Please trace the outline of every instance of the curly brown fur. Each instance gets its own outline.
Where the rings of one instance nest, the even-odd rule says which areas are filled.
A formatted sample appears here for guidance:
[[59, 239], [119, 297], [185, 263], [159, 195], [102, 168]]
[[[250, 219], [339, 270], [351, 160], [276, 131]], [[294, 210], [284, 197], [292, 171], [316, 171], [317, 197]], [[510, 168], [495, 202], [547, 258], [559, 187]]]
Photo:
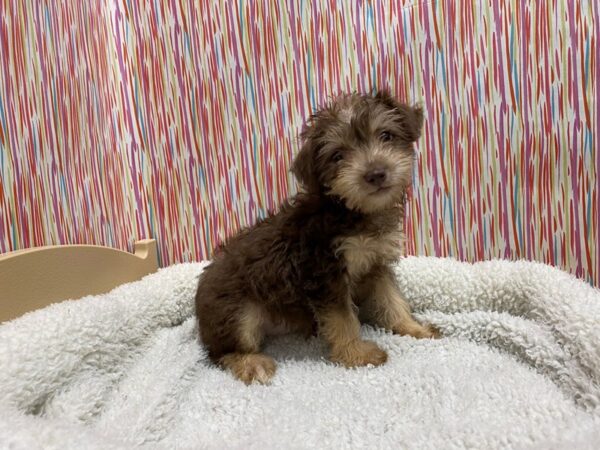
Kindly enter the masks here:
[[284, 204], [279, 211], [234, 237], [215, 254], [213, 261], [202, 273], [196, 297], [196, 305], [201, 337], [212, 361], [232, 371], [235, 376], [245, 382], [267, 383], [275, 372], [275, 362], [259, 352], [265, 336], [275, 331], [310, 333], [316, 328], [331, 346], [331, 359], [348, 367], [384, 363], [388, 355], [375, 344], [361, 339], [358, 313], [374, 323], [398, 333], [419, 337], [433, 337], [435, 332], [414, 320], [396, 285], [389, 265], [400, 257], [401, 223], [405, 192], [411, 181], [414, 156], [413, 143], [419, 138], [423, 117], [421, 109], [398, 103], [386, 92], [374, 96], [353, 94], [341, 97], [311, 117], [302, 134], [302, 147], [294, 162], [292, 170], [303, 186], [303, 191]]

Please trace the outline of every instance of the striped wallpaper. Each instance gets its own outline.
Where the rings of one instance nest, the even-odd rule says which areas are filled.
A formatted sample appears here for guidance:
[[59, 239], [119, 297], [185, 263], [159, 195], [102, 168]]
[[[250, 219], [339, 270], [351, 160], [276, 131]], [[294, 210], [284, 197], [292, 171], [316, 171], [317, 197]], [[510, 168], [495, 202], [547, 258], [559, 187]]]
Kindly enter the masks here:
[[598, 144], [600, 129], [600, 6], [593, 0], [294, 1], [120, 0], [0, 0], [0, 253], [30, 246], [66, 243], [91, 243], [128, 249], [137, 238], [157, 237], [162, 265], [208, 257], [217, 242], [266, 213], [297, 188], [287, 169], [298, 146], [296, 137], [305, 117], [332, 94], [388, 87], [400, 98], [423, 104], [427, 114], [407, 217], [408, 253], [452, 256], [465, 260], [527, 258], [556, 265], [600, 286], [600, 150]]

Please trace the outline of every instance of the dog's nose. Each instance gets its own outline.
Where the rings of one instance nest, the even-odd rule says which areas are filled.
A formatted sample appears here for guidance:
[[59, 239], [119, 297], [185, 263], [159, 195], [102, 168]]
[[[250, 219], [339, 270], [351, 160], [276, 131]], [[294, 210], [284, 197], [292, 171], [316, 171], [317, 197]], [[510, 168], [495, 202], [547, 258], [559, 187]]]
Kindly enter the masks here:
[[384, 183], [386, 179], [386, 171], [381, 168], [376, 168], [366, 173], [364, 176], [365, 181], [370, 184], [380, 187]]

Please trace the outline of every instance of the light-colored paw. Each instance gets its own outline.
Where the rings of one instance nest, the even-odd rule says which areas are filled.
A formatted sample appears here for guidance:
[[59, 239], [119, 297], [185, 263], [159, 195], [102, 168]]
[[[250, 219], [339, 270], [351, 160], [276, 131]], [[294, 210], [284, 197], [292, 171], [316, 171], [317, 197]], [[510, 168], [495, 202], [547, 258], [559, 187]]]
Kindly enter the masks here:
[[425, 336], [427, 337], [435, 339], [438, 339], [442, 337], [441, 331], [432, 325], [430, 323], [429, 325], [427, 325], [428, 331], [429, 329], [430, 336]]
[[429, 338], [436, 339], [442, 337], [438, 329], [431, 325], [422, 325], [416, 322], [402, 324], [392, 327], [392, 331], [397, 334], [411, 336], [419, 339], [424, 338]]
[[365, 366], [370, 364], [376, 366], [382, 365], [386, 362], [388, 357], [386, 352], [379, 347], [374, 342], [368, 341], [356, 341], [346, 346], [334, 349], [332, 353], [331, 360], [334, 362], [340, 363], [347, 367]]
[[261, 384], [268, 384], [273, 377], [276, 371], [276, 363], [271, 357], [261, 354], [245, 354], [243, 355], [235, 354], [224, 356], [221, 361], [223, 365], [231, 370], [234, 376], [248, 385], [255, 382]]

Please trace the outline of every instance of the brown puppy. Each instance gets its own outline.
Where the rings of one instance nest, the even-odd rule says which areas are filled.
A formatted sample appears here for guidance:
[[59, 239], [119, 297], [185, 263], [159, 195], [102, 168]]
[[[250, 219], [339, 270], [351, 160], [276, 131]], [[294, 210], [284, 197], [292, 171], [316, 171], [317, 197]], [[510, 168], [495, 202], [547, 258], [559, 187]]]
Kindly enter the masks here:
[[361, 339], [359, 317], [399, 334], [417, 337], [433, 337], [435, 332], [413, 320], [407, 304], [400, 294], [390, 265], [400, 257], [401, 225], [405, 192], [411, 181], [414, 156], [413, 144], [420, 135], [423, 119], [422, 110], [398, 103], [388, 94], [343, 96], [311, 117], [302, 134], [302, 147], [291, 168], [305, 190], [282, 206], [280, 211], [234, 237], [215, 254], [213, 261], [201, 275], [196, 300], [197, 313], [202, 340], [212, 361], [231, 370], [241, 381], [267, 383], [274, 374], [276, 366], [272, 358], [259, 352], [264, 336], [276, 331], [311, 333], [314, 325], [331, 346], [331, 360], [349, 367], [384, 364], [388, 355], [374, 343]]

